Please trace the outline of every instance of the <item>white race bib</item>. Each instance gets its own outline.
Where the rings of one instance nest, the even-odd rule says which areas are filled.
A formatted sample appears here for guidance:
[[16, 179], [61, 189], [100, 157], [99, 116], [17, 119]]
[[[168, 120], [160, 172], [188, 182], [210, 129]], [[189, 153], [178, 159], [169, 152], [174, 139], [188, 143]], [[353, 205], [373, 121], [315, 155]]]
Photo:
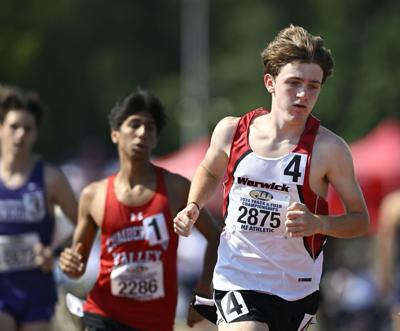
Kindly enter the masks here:
[[111, 291], [114, 296], [130, 298], [144, 301], [153, 300], [164, 296], [163, 268], [161, 260], [154, 262], [142, 262], [132, 263], [115, 268], [111, 273]]
[[0, 272], [5, 272], [34, 269], [38, 267], [35, 261], [35, 257], [34, 246], [40, 242], [38, 234], [34, 233], [28, 233], [30, 234], [10, 235], [0, 235]]
[[254, 188], [249, 190], [247, 194], [240, 198], [240, 203], [237, 214], [237, 226], [238, 230], [248, 232], [271, 233], [284, 233], [287, 210], [290, 201], [290, 197], [288, 193], [284, 192]]

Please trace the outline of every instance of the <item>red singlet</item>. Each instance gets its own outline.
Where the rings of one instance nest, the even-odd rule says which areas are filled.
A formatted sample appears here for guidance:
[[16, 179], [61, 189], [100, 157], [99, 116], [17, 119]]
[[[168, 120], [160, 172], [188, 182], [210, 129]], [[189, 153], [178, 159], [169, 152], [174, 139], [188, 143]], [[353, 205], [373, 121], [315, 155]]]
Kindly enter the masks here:
[[163, 173], [163, 169], [156, 167], [157, 181], [156, 191], [151, 200], [142, 206], [134, 207], [125, 205], [118, 201], [114, 191], [114, 175], [108, 178], [107, 191], [105, 209], [101, 230], [101, 249], [100, 270], [97, 281], [89, 294], [84, 308], [85, 312], [97, 314], [138, 329], [148, 331], [172, 331], [174, 322], [177, 300], [177, 255], [178, 237], [174, 232]]

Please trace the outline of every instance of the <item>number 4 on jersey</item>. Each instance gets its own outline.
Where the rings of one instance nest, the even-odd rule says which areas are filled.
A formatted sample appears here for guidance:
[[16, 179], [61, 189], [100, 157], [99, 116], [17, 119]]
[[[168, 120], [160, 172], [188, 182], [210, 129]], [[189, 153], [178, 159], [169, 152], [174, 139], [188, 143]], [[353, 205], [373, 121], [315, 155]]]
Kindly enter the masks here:
[[288, 183], [292, 183], [300, 185], [304, 184], [304, 177], [307, 159], [307, 157], [305, 154], [293, 153], [291, 158], [285, 158], [283, 162], [284, 169], [283, 176], [283, 182]]
[[242, 296], [239, 292], [231, 291], [225, 295], [221, 301], [221, 304], [226, 322], [228, 323], [232, 321], [241, 316], [248, 314], [249, 312], [247, 307]]

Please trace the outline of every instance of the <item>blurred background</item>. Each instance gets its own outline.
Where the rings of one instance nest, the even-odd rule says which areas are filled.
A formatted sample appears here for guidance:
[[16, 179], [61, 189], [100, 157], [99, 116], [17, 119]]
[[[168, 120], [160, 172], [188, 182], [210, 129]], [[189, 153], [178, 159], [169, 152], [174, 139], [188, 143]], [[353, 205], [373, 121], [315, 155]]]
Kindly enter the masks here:
[[[324, 299], [319, 315], [318, 330], [390, 330], [387, 303], [377, 295], [373, 272], [375, 236], [378, 227], [377, 210], [383, 197], [400, 186], [400, 123], [399, 57], [400, 2], [396, 0], [300, 1], [291, 0], [249, 1], [227, 0], [182, 0], [156, 1], [120, 0], [112, 2], [100, 0], [17, 1], [3, 0], [0, 12], [0, 82], [36, 90], [48, 108], [36, 150], [64, 170], [78, 195], [85, 184], [110, 174], [116, 166], [116, 151], [109, 138], [107, 114], [117, 99], [138, 86], [156, 91], [166, 107], [170, 122], [162, 133], [153, 158], [159, 163], [190, 178], [205, 151], [211, 130], [222, 117], [229, 115], [239, 116], [256, 107], [269, 105], [269, 97], [265, 91], [260, 53], [277, 32], [290, 24], [303, 25], [310, 33], [323, 36], [335, 59], [335, 72], [323, 88], [314, 112], [324, 125], [344, 138], [351, 145], [357, 174], [366, 197], [372, 220], [371, 233], [365, 237], [353, 240], [329, 239], [326, 250], [325, 270], [321, 287]], [[197, 269], [193, 267], [200, 247], [205, 246], [202, 237], [181, 249], [180, 260], [181, 297], [176, 325], [182, 325], [190, 286], [195, 283]], [[89, 275], [81, 287], [58, 275], [63, 288], [74, 289], [83, 297], [93, 277]], [[342, 207], [332, 191], [330, 197], [332, 213], [339, 213]], [[60, 310], [55, 323], [61, 330], [69, 313]], [[219, 217], [218, 197], [210, 208]]]

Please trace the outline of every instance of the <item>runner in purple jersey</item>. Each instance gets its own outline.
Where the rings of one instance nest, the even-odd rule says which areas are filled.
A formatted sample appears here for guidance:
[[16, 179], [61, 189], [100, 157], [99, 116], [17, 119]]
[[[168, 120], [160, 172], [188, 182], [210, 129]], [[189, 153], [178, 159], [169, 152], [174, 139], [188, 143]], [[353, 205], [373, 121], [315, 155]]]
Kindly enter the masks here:
[[54, 208], [57, 204], [71, 221], [75, 222], [77, 214], [77, 203], [69, 183], [61, 171], [47, 163], [31, 151], [37, 137], [43, 109], [38, 97], [33, 93], [23, 91], [15, 87], [0, 86], [0, 146], [1, 150], [0, 165], [0, 323], [2, 331], [46, 331], [51, 329], [50, 321], [53, 315], [57, 297], [56, 287], [52, 272], [53, 256], [51, 244], [54, 228]]

